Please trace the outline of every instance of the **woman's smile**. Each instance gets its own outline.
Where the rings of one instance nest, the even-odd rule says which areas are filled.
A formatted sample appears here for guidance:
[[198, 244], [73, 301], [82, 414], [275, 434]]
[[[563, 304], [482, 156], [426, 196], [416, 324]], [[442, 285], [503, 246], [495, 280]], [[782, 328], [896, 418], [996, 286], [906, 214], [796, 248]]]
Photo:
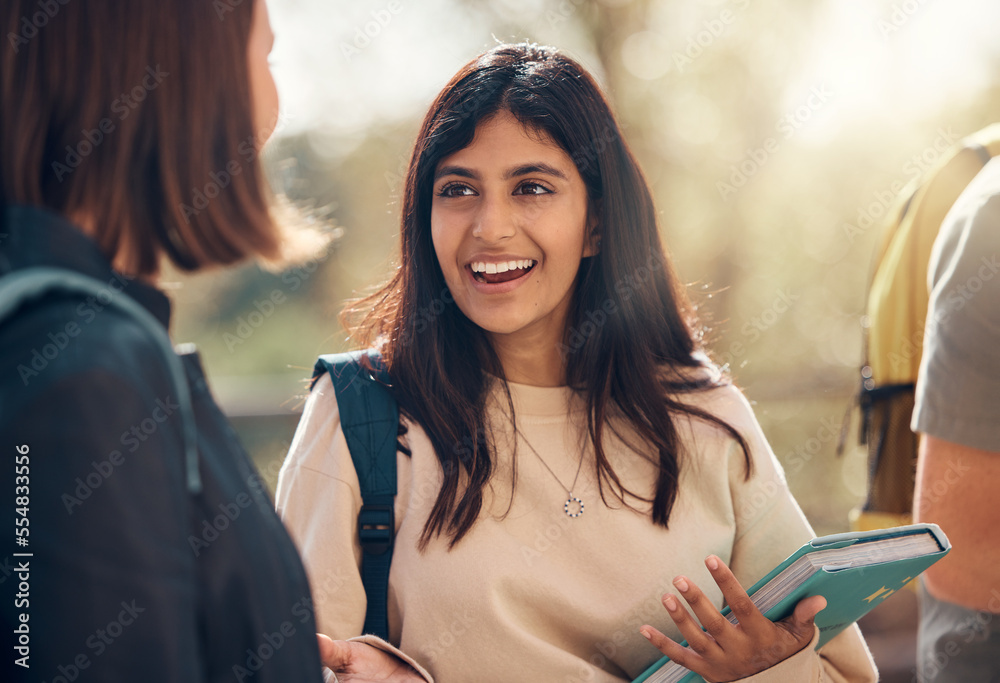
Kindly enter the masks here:
[[521, 258], [509, 258], [502, 256], [495, 259], [486, 259], [473, 261], [465, 267], [477, 290], [485, 294], [501, 294], [509, 292], [521, 285], [533, 271], [537, 262], [533, 259]]

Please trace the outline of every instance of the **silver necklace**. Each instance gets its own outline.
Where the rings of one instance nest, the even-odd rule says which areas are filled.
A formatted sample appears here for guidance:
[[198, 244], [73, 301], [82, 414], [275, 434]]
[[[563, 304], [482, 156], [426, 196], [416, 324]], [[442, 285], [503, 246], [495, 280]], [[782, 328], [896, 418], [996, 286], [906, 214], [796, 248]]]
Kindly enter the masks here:
[[564, 505], [564, 510], [566, 515], [572, 518], [580, 517], [584, 511], [584, 503], [580, 498], [574, 495], [572, 491], [576, 486], [581, 469], [586, 450], [582, 451], [579, 465], [571, 487], [567, 488], [544, 460], [519, 429], [515, 427], [516, 432], [544, 466], [567, 493], [568, 497]]

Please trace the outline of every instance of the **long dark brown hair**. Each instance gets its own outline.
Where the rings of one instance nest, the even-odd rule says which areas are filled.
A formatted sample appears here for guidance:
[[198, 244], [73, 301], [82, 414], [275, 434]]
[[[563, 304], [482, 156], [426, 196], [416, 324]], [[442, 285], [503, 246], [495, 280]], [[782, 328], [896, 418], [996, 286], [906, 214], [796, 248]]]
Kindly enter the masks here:
[[90, 0], [83, 2], [11, 0], [0, 9], [3, 40], [0, 63], [0, 193], [7, 202], [46, 207], [74, 220], [83, 214], [93, 220], [92, 236], [107, 257], [132, 275], [154, 274], [164, 253], [184, 270], [231, 263], [252, 256], [280, 260], [287, 245], [271, 217], [271, 199], [256, 150], [262, 122], [253, 122], [247, 50], [254, 9], [262, 0], [211, 3], [204, 0]]
[[[402, 412], [424, 428], [443, 467], [444, 481], [420, 540], [423, 549], [434, 535], [446, 534], [452, 547], [471, 529], [481, 511], [484, 487], [494, 470], [485, 412], [490, 375], [503, 378], [505, 373], [486, 333], [468, 319], [452, 301], [433, 248], [430, 224], [433, 177], [439, 161], [471, 143], [478, 125], [499, 112], [509, 112], [529, 129], [546, 133], [571, 156], [584, 181], [600, 238], [599, 253], [582, 261], [562, 347], [567, 383], [587, 400], [589, 437], [596, 452], [597, 477], [603, 501], [607, 487], [623, 503], [626, 494], [651, 503], [653, 523], [666, 527], [677, 496], [682, 446], [671, 415], [684, 415], [713, 423], [730, 434], [743, 449], [749, 478], [752, 466], [745, 440], [732, 426], [715, 416], [677, 400], [679, 394], [711, 388], [725, 381], [692, 371], [704, 365], [694, 354], [701, 347], [701, 329], [662, 245], [650, 190], [598, 85], [580, 64], [551, 48], [522, 44], [496, 46], [463, 67], [439, 94], [423, 121], [411, 158], [402, 203], [400, 265], [393, 278], [376, 293], [347, 307], [341, 317], [356, 343], [381, 347]], [[609, 417], [622, 417], [656, 456], [659, 472], [652, 502], [626, 489], [606, 459], [603, 440]], [[514, 411], [508, 390], [507, 406]]]

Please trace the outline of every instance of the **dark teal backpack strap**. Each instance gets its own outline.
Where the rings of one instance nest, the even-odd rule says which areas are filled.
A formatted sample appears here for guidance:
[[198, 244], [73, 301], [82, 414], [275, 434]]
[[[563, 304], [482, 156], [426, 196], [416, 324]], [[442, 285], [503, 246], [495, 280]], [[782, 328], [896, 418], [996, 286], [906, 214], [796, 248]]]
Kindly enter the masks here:
[[19, 307], [53, 292], [63, 292], [81, 296], [100, 297], [102, 301], [111, 294], [110, 305], [129, 316], [144, 329], [163, 357], [180, 407], [182, 435], [185, 453], [187, 488], [191, 494], [199, 494], [202, 488], [198, 465], [197, 432], [187, 379], [182, 362], [175, 352], [164, 328], [146, 309], [124, 293], [110, 291], [104, 282], [61, 268], [37, 266], [14, 271], [0, 278], [0, 321], [14, 314]]
[[320, 356], [314, 369], [313, 382], [327, 371], [334, 385], [342, 427], [359, 480], [362, 502], [357, 524], [363, 553], [361, 573], [367, 599], [367, 610], [363, 631], [388, 640], [388, 585], [394, 537], [394, 501], [397, 489], [396, 459], [398, 426], [398, 406], [387, 385], [390, 381], [383, 359], [377, 351], [369, 350]]

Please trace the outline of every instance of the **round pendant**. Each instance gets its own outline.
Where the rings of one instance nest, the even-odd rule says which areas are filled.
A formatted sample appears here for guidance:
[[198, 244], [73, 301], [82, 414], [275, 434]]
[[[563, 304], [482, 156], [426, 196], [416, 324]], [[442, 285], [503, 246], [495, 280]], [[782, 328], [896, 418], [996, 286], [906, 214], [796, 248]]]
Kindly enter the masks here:
[[582, 500], [570, 494], [570, 496], [567, 500], [564, 506], [565, 513], [570, 517], [578, 517], [582, 515], [584, 511], [584, 504]]

